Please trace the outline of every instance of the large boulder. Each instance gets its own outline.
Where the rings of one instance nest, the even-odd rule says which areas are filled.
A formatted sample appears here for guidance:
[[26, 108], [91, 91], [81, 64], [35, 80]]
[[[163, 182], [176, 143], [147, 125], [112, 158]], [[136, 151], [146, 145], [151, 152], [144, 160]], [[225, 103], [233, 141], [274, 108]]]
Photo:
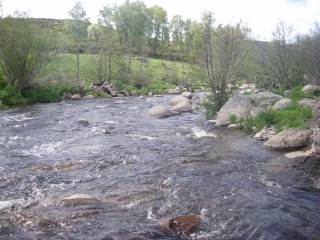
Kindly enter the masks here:
[[176, 112], [168, 109], [168, 108], [161, 106], [156, 106], [152, 108], [147, 112], [148, 117], [149, 116], [161, 118], [162, 117], [167, 117], [172, 115], [179, 114]]
[[183, 112], [191, 112], [193, 111], [191, 103], [188, 101], [183, 101], [174, 106], [171, 110], [173, 111], [180, 112], [178, 113]]
[[292, 103], [292, 100], [288, 98], [285, 98], [281, 99], [274, 104], [272, 108], [273, 109], [283, 109], [285, 108]]
[[275, 150], [292, 150], [301, 148], [307, 145], [311, 142], [311, 131], [298, 128], [290, 128], [279, 133], [264, 143], [263, 146], [264, 147], [268, 149]]
[[254, 102], [255, 106], [260, 107], [260, 103], [264, 101], [267, 101], [272, 103], [272, 104], [283, 98], [282, 96], [268, 91], [261, 91], [263, 92], [258, 92], [251, 95]]
[[219, 125], [227, 125], [229, 120], [229, 115], [231, 114], [235, 114], [238, 116], [243, 116], [249, 114], [253, 106], [253, 101], [251, 97], [247, 96], [237, 96], [230, 98], [222, 107], [217, 114], [217, 118], [216, 118], [218, 126]]
[[173, 98], [169, 101], [169, 104], [174, 106], [175, 105], [184, 101], [189, 101], [187, 98], [180, 95], [178, 96], [177, 96]]

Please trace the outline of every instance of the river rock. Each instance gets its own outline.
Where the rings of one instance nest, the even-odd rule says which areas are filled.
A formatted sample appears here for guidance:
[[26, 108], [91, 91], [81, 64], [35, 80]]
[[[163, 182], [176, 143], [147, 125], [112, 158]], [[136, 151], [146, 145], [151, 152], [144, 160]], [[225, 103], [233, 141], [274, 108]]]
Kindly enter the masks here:
[[251, 116], [256, 117], [260, 112], [266, 110], [264, 108], [252, 107], [251, 111], [250, 112]]
[[84, 119], [78, 119], [76, 122], [76, 123], [84, 126], [88, 126], [89, 124], [88, 120]]
[[292, 150], [296, 149], [301, 148], [308, 145], [311, 141], [311, 131], [298, 128], [290, 128], [288, 129], [283, 131], [277, 134], [263, 144], [263, 147], [273, 150]]
[[75, 94], [71, 96], [70, 99], [71, 100], [81, 100], [82, 98], [80, 94]]
[[272, 103], [272, 104], [283, 98], [282, 96], [268, 91], [261, 91], [263, 92], [258, 92], [251, 95], [253, 99], [255, 106], [260, 107], [260, 103], [263, 101], [267, 101]]
[[171, 109], [170, 109], [171, 111], [180, 112], [178, 113], [183, 112], [191, 112], [193, 111], [192, 106], [190, 103], [190, 101], [183, 101], [177, 104]]
[[300, 90], [303, 92], [309, 92], [317, 89], [319, 87], [311, 85], [307, 85], [305, 86]]
[[122, 100], [118, 100], [113, 103], [115, 104], [123, 104], [128, 102], [123, 100]]
[[314, 149], [311, 149], [307, 151], [296, 151], [285, 154], [286, 157], [290, 159], [299, 159], [301, 160], [311, 155], [314, 151]]
[[200, 216], [198, 215], [186, 215], [182, 216], [177, 216], [167, 219], [163, 219], [158, 221], [162, 231], [170, 231], [172, 230], [176, 232], [183, 233], [187, 233], [196, 227], [197, 225], [200, 221]]
[[173, 98], [169, 101], [169, 104], [174, 106], [175, 105], [176, 105], [181, 102], [185, 101], [189, 101], [187, 98], [180, 95], [181, 96], [177, 96]]
[[195, 95], [193, 93], [186, 91], [188, 92], [184, 92], [180, 95], [182, 96], [189, 99], [193, 99], [191, 98]]
[[194, 94], [192, 98], [193, 99], [200, 99], [200, 97], [198, 95]]
[[231, 114], [235, 114], [238, 116], [243, 116], [249, 114], [251, 109], [253, 106], [253, 101], [251, 97], [247, 96], [236, 96], [231, 98], [222, 106], [222, 107], [217, 114], [217, 118], [216, 118], [218, 126], [219, 125], [227, 125], [229, 121], [229, 115]]
[[298, 102], [299, 107], [300, 106], [307, 107], [312, 107], [312, 105], [314, 101], [315, 100], [309, 99], [303, 99], [299, 101]]
[[75, 194], [70, 196], [66, 198], [63, 198], [62, 201], [62, 205], [67, 207], [71, 207], [85, 205], [96, 205], [100, 202], [98, 200], [89, 195], [85, 194]]
[[285, 96], [287, 96], [292, 93], [292, 90], [285, 90], [283, 94]]
[[96, 98], [92, 95], [88, 95], [84, 96], [84, 99], [94, 99]]
[[169, 89], [168, 92], [168, 94], [180, 94], [181, 92], [177, 89]]
[[115, 87], [112, 83], [106, 83], [105, 85], [104, 83], [104, 88], [106, 88], [111, 95], [113, 97], [115, 97], [119, 94], [118, 93]]
[[292, 103], [292, 100], [287, 98], [282, 98], [284, 99], [281, 99], [275, 103], [272, 107], [272, 109], [283, 109], [285, 108]]
[[274, 126], [264, 126], [260, 131], [255, 134], [254, 138], [255, 138], [260, 141], [265, 141], [272, 138], [275, 134], [276, 130]]
[[317, 133], [313, 138], [313, 147], [315, 151], [319, 156], [320, 154], [320, 133]]
[[161, 106], [156, 106], [152, 108], [151, 108], [147, 113], [148, 116], [157, 117], [159, 118], [166, 117], [176, 114], [176, 112], [172, 111], [165, 107]]
[[237, 124], [229, 124], [227, 128], [230, 129], [238, 129], [241, 127]]

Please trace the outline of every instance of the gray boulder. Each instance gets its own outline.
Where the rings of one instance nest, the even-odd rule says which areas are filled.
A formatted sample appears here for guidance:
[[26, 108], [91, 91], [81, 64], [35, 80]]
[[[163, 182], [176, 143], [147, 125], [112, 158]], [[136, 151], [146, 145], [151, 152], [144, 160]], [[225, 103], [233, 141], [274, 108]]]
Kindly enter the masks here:
[[289, 96], [287, 95], [291, 94], [292, 90], [285, 90], [283, 94], [285, 96]]
[[307, 107], [312, 107], [312, 105], [314, 101], [315, 100], [309, 99], [303, 99], [299, 101], [298, 102], [299, 107], [300, 106]]
[[307, 145], [311, 142], [311, 131], [298, 128], [290, 128], [279, 133], [264, 143], [262, 146], [268, 149], [275, 150], [292, 150], [301, 148]]
[[75, 94], [71, 96], [70, 99], [73, 100], [81, 100], [82, 98], [80, 94]]
[[173, 111], [165, 107], [161, 106], [156, 106], [152, 108], [147, 112], [148, 117], [149, 116], [156, 117], [158, 118], [167, 117], [178, 113]]
[[183, 112], [191, 112], [193, 111], [192, 106], [189, 101], [183, 101], [174, 106], [171, 110], [173, 111], [180, 112], [178, 113]]
[[217, 125], [227, 125], [229, 120], [229, 115], [231, 114], [235, 114], [238, 116], [243, 116], [249, 114], [253, 106], [253, 101], [251, 97], [247, 96], [236, 96], [231, 98], [222, 106], [222, 107], [217, 114]]
[[189, 103], [189, 100], [187, 98], [180, 95], [178, 96], [177, 96], [173, 98], [169, 101], [169, 104], [174, 106], [175, 105], [184, 101], [188, 101]]
[[189, 99], [193, 99], [191, 98], [195, 95], [193, 93], [189, 92], [184, 92], [180, 95]]
[[307, 85], [305, 86], [300, 90], [303, 92], [309, 92], [317, 89], [319, 87], [311, 85]]
[[292, 103], [292, 100], [287, 98], [282, 98], [284, 99], [281, 99], [278, 101], [273, 105], [272, 109], [283, 109], [285, 108]]
[[275, 94], [271, 92], [267, 91], [263, 91], [261, 92], [255, 93], [251, 95], [253, 99], [255, 106], [260, 107], [260, 103], [263, 101], [267, 101], [272, 103], [272, 104], [283, 98], [281, 95]]

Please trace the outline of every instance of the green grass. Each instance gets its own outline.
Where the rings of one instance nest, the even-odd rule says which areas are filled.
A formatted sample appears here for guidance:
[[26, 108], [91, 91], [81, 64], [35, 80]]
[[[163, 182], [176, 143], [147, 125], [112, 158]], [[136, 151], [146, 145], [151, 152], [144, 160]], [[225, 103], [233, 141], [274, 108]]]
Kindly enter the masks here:
[[280, 110], [268, 110], [259, 112], [256, 117], [250, 117], [244, 118], [240, 124], [243, 129], [248, 132], [252, 131], [252, 128], [255, 127], [259, 132], [262, 128], [267, 125], [273, 125], [276, 127], [276, 131], [279, 132], [286, 128], [290, 128], [295, 127], [305, 128], [305, 121], [312, 117], [312, 109], [309, 107], [304, 107], [298, 106], [297, 102], [295, 102], [290, 105], [284, 109]]

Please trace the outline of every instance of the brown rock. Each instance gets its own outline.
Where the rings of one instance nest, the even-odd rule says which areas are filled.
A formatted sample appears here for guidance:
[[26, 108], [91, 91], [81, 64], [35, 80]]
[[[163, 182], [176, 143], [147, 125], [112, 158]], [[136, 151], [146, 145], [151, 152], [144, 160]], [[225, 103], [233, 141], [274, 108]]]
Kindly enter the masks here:
[[198, 215], [185, 215], [181, 216], [176, 216], [169, 219], [158, 220], [161, 227], [161, 230], [165, 231], [169, 231], [172, 230], [176, 232], [181, 232], [187, 233], [196, 227], [197, 225], [200, 221], [200, 216]]

